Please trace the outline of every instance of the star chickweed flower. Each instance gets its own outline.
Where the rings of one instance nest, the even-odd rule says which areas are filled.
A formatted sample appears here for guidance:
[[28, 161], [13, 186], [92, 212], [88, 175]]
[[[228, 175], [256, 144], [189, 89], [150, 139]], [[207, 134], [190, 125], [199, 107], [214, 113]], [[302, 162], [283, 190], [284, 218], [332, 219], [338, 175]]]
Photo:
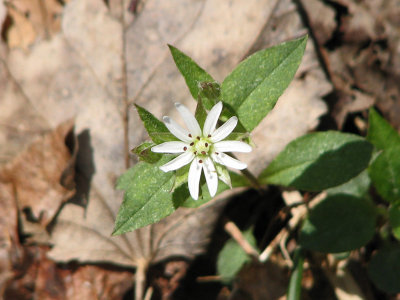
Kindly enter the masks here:
[[218, 186], [218, 175], [216, 169], [215, 164], [219, 164], [228, 167], [241, 170], [247, 168], [246, 164], [224, 153], [227, 152], [251, 152], [252, 148], [246, 143], [239, 141], [223, 141], [234, 129], [237, 125], [238, 119], [234, 116], [227, 120], [223, 125], [216, 129], [216, 125], [222, 110], [222, 101], [212, 107], [206, 119], [202, 131], [196, 119], [184, 105], [177, 103], [175, 105], [188, 129], [184, 129], [168, 116], [162, 118], [168, 130], [181, 141], [175, 141], [165, 142], [151, 148], [152, 152], [161, 153], [181, 154], [169, 162], [159, 168], [165, 172], [176, 170], [190, 163], [188, 178], [188, 185], [191, 197], [195, 200], [198, 200], [199, 188], [199, 183], [202, 171], [203, 169], [209, 192], [212, 197], [216, 194]]

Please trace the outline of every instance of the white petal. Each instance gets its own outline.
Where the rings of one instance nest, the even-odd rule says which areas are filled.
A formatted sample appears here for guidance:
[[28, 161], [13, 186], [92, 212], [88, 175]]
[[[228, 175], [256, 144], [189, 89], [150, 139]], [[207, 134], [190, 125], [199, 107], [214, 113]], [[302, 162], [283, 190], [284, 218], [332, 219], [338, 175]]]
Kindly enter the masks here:
[[178, 169], [186, 165], [192, 161], [194, 157], [194, 155], [191, 151], [187, 151], [177, 157], [169, 162], [160, 167], [161, 170], [165, 172], [166, 172]]
[[228, 167], [240, 170], [247, 168], [247, 164], [242, 162], [227, 155], [223, 153], [219, 153], [218, 155], [216, 154], [212, 154], [212, 156], [213, 160]]
[[175, 103], [175, 105], [178, 111], [181, 115], [185, 123], [193, 137], [197, 136], [201, 136], [201, 130], [199, 125], [197, 121], [191, 112], [183, 105], [179, 103]]
[[251, 146], [243, 142], [239, 141], [221, 141], [214, 144], [214, 148], [216, 152], [242, 152], [247, 153], [252, 151], [252, 150]]
[[151, 148], [151, 151], [157, 153], [181, 153], [185, 151], [187, 151], [183, 148], [186, 147], [187, 150], [190, 146], [188, 144], [178, 141], [173, 141], [169, 142], [165, 142], [161, 144], [155, 146]]
[[164, 122], [169, 131], [176, 137], [181, 140], [187, 142], [191, 142], [192, 140], [193, 139], [189, 137], [189, 132], [183, 128], [168, 116], [166, 116], [162, 118]]
[[207, 157], [204, 162], [204, 172], [209, 192], [212, 198], [216, 194], [218, 186], [218, 175], [216, 171], [215, 167], [212, 161], [209, 157]]
[[228, 136], [233, 130], [236, 127], [238, 120], [236, 116], [233, 116], [228, 120], [221, 126], [217, 129], [216, 129], [212, 135], [211, 140], [213, 142], [217, 142], [222, 140]]
[[223, 107], [222, 102], [218, 102], [217, 104], [213, 106], [206, 118], [203, 129], [203, 135], [206, 136], [213, 133], [215, 130], [216, 125], [218, 121], [219, 117]]
[[199, 183], [202, 169], [203, 165], [200, 163], [198, 158], [197, 158], [195, 159], [194, 159], [190, 167], [188, 177], [188, 185], [191, 197], [195, 200], [199, 199], [198, 198], [199, 190]]

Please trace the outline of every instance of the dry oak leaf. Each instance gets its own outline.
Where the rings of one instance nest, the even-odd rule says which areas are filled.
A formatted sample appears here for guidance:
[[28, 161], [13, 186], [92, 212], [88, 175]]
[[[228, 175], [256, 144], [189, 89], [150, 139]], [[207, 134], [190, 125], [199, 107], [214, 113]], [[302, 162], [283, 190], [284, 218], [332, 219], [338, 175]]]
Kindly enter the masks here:
[[[283, 18], [288, 22], [279, 24], [288, 27], [278, 36], [271, 33], [269, 42], [274, 44], [304, 34], [305, 30], [295, 9], [279, 15], [284, 9], [278, 0], [222, 1], [175, 0], [171, 1], [148, 0], [132, 21], [123, 14], [112, 10], [101, 0], [72, 0], [64, 8], [61, 33], [50, 40], [35, 44], [28, 54], [13, 50], [4, 60], [11, 73], [33, 106], [52, 127], [69, 117], [76, 116], [76, 129], [78, 133], [87, 130], [90, 137], [91, 158], [94, 164], [94, 173], [85, 168], [86, 161], [78, 159], [77, 164], [87, 178], [91, 178], [88, 206], [84, 208], [71, 204], [65, 205], [58, 218], [51, 239], [54, 246], [48, 255], [58, 261], [77, 260], [81, 262], [108, 262], [135, 267], [139, 261], [155, 262], [175, 256], [191, 257], [203, 251], [222, 202], [208, 204], [197, 210], [181, 209], [158, 224], [119, 237], [110, 237], [122, 194], [114, 189], [115, 180], [126, 168], [129, 161], [129, 149], [144, 140], [146, 134], [135, 112], [129, 105], [135, 102], [151, 109], [157, 116], [168, 115], [174, 116], [173, 102], [177, 101], [194, 106], [187, 89], [168, 52], [167, 43], [173, 44], [190, 55], [219, 80], [223, 79], [251, 49], [272, 19], [276, 21], [289, 14], [297, 18]], [[313, 112], [312, 116], [305, 110], [295, 118], [294, 125], [307, 121], [307, 125], [289, 136], [287, 127], [272, 130], [271, 142], [279, 142], [280, 146], [262, 154], [266, 165], [277, 151], [293, 138], [304, 133], [316, 124], [319, 116], [326, 110], [320, 98], [329, 87], [314, 59], [312, 47], [303, 67], [304, 78], [299, 80], [290, 97], [295, 104], [296, 99], [303, 98]], [[318, 90], [304, 91], [306, 86], [318, 85]], [[251, 168], [256, 169], [257, 161], [250, 161]], [[266, 132], [264, 123], [257, 129]], [[265, 135], [255, 141], [262, 144]], [[296, 93], [302, 90], [302, 96], [297, 97]], [[274, 135], [277, 131], [279, 136], [277, 141]]]
[[9, 163], [4, 166], [0, 171], [0, 181], [3, 183], [12, 183], [15, 200], [17, 201], [19, 210], [29, 209], [32, 213], [32, 217], [44, 227], [51, 221], [62, 204], [74, 194], [74, 182], [73, 184], [75, 158], [71, 153], [66, 144], [66, 140], [69, 135], [73, 137], [73, 120], [69, 120], [60, 125], [53, 131], [45, 135], [34, 142]]

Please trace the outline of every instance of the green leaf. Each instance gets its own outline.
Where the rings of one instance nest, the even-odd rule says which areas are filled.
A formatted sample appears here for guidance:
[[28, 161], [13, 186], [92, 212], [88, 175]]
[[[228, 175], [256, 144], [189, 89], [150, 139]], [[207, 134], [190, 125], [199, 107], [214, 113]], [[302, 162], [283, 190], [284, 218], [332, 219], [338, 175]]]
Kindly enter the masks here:
[[204, 106], [208, 109], [210, 109], [220, 100], [221, 92], [220, 84], [217, 82], [200, 82], [199, 85], [200, 90], [199, 94], [198, 99], [202, 99]]
[[203, 102], [201, 98], [199, 98], [197, 104], [195, 113], [195, 117], [199, 124], [200, 128], [203, 128], [204, 124], [208, 114], [204, 106]]
[[117, 188], [125, 191], [123, 203], [120, 207], [117, 217], [114, 230], [113, 235], [119, 235], [156, 222], [169, 215], [176, 210], [177, 207], [172, 199], [171, 189], [174, 181], [174, 176], [173, 172], [164, 173], [159, 168], [160, 165], [164, 164], [172, 158], [165, 155], [157, 164], [149, 164], [142, 161], [124, 173], [119, 179], [117, 183]]
[[373, 146], [360, 136], [332, 131], [327, 132], [318, 132], [305, 135], [289, 143], [286, 147], [259, 176], [259, 180], [261, 183], [291, 186], [301, 190], [318, 191], [342, 184], [356, 176], [367, 167], [371, 157]]
[[[213, 197], [210, 196], [207, 185], [204, 181], [200, 188], [200, 196], [198, 200], [191, 199], [187, 185], [182, 185], [174, 191], [174, 196], [173, 194], [174, 201], [184, 207], [195, 208], [200, 206], [210, 201]], [[230, 177], [231, 179], [231, 183], [233, 188], [240, 187], [244, 187], [251, 186], [247, 179], [243, 176], [239, 174], [233, 172], [229, 172]], [[218, 187], [216, 195], [217, 195], [230, 188], [228, 185], [220, 181], [219, 182]]]
[[157, 161], [161, 159], [162, 155], [158, 153], [151, 152], [151, 148], [156, 145], [155, 143], [151, 142], [145, 142], [140, 145], [132, 149], [131, 152], [137, 155], [141, 161], [142, 161], [150, 163], [156, 163]]
[[379, 194], [386, 200], [393, 203], [400, 200], [400, 136], [395, 129], [392, 128], [390, 124], [373, 109], [370, 109], [369, 120], [368, 140], [379, 150], [383, 150], [370, 166], [369, 170], [369, 174], [374, 185]]
[[369, 168], [369, 174], [374, 185], [379, 194], [386, 200], [393, 203], [400, 201], [400, 145], [385, 149], [372, 163]]
[[371, 107], [369, 114], [369, 125], [367, 138], [377, 149], [381, 150], [391, 148], [391, 147], [400, 145], [400, 136], [394, 128], [392, 128], [390, 124]]
[[290, 280], [287, 295], [287, 300], [300, 300], [301, 298], [301, 284], [303, 276], [303, 271], [304, 257], [301, 249], [296, 249], [294, 257], [294, 265], [292, 274]]
[[236, 113], [240, 121], [246, 130], [251, 132], [259, 123], [272, 109], [275, 105], [278, 99], [292, 80], [301, 61], [305, 48], [307, 40], [307, 35], [303, 37], [257, 52], [249, 57], [238, 65], [231, 74], [226, 77], [222, 84], [222, 96], [223, 102], [229, 105]]
[[189, 89], [191, 94], [196, 101], [200, 91], [200, 82], [215, 82], [211, 75], [210, 75], [195, 62], [188, 56], [173, 46], [172, 45], [168, 45], [176, 65], [179, 70], [183, 76]]
[[165, 125], [152, 114], [148, 111], [139, 105], [135, 104], [139, 115], [151, 139], [157, 144], [163, 143], [164, 142], [177, 140], [177, 138], [171, 134]]
[[[251, 259], [239, 245], [235, 240], [231, 238], [226, 243], [218, 255], [217, 262], [217, 273], [220, 275], [223, 282], [228, 283], [232, 281], [237, 273], [240, 271], [243, 265], [251, 260]], [[244, 238], [254, 247], [256, 248], [256, 240], [252, 233], [251, 228], [243, 233]]]
[[400, 247], [397, 245], [393, 245], [378, 251], [372, 258], [368, 267], [368, 273], [374, 284], [380, 289], [386, 292], [391, 293], [400, 293]]
[[376, 215], [373, 207], [371, 203], [365, 199], [343, 194], [337, 194], [326, 198], [312, 209], [308, 217], [303, 223], [300, 234], [300, 243], [302, 247], [316, 251], [331, 253], [337, 253], [356, 249], [364, 245], [373, 237], [375, 230], [375, 223]]
[[390, 207], [389, 214], [389, 218], [390, 224], [392, 228], [393, 234], [399, 241], [400, 239], [400, 202], [398, 202]]
[[367, 195], [371, 182], [371, 181], [368, 175], [368, 171], [364, 170], [358, 175], [347, 182], [343, 184], [333, 188], [328, 189], [327, 191], [328, 195], [341, 194], [345, 194], [352, 195], [358, 197], [363, 197]]

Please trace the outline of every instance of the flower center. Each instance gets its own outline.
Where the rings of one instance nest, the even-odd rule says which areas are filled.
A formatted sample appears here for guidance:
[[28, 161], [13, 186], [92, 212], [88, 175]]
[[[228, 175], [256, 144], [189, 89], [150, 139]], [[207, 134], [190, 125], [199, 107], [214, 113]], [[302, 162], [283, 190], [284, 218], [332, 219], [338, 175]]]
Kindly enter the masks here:
[[194, 141], [194, 146], [193, 144], [192, 148], [196, 155], [208, 155], [208, 154], [210, 151], [211, 144], [209, 140], [204, 138], [201, 138], [197, 139], [197, 137]]

